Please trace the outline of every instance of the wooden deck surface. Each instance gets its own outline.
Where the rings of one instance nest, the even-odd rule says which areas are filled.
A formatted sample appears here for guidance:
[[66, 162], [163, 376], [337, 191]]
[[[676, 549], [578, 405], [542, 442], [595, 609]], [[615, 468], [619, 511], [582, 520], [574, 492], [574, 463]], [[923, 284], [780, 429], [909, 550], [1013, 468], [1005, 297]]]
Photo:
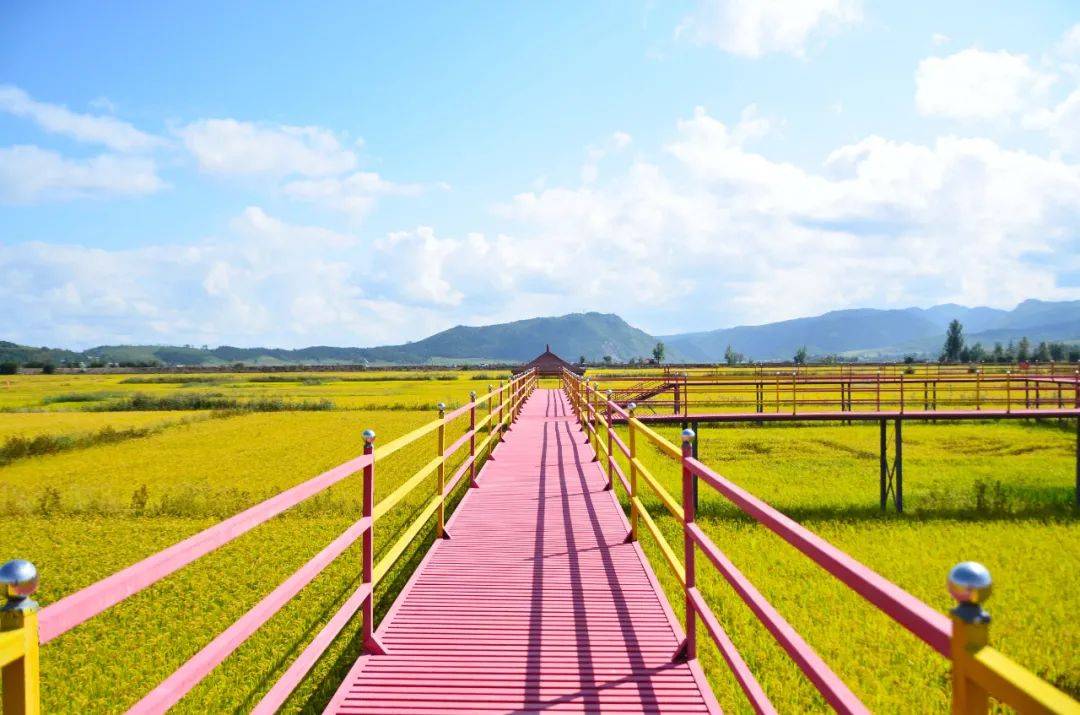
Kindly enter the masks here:
[[478, 489], [470, 489], [447, 526], [452, 538], [435, 544], [381, 623], [376, 634], [390, 654], [360, 657], [326, 710], [333, 713], [502, 713], [510, 712], [699, 713], [720, 711], [697, 663], [672, 664], [671, 658], [683, 635], [638, 545], [624, 543], [628, 525], [577, 425], [561, 390], [536, 390], [528, 400], [516, 424], [481, 472]]

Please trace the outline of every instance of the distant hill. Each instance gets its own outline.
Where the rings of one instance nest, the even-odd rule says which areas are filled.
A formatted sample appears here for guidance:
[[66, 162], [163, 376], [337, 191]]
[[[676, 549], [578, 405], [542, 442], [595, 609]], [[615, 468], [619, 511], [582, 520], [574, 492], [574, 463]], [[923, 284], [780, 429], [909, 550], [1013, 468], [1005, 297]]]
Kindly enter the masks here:
[[[262, 348], [124, 345], [100, 346], [84, 351], [29, 347], [0, 341], [0, 362], [35, 363], [104, 363], [219, 366], [241, 363], [258, 366], [355, 364], [374, 365], [426, 365], [494, 362], [512, 363], [529, 361], [550, 344], [554, 352], [573, 362], [582, 356], [595, 363], [609, 355], [617, 363], [650, 356], [658, 338], [630, 325], [617, 315], [592, 312], [523, 320], [487, 326], [457, 326], [410, 344], [366, 348], [317, 346], [293, 350]], [[963, 322], [968, 345], [979, 341], [987, 348], [1026, 336], [1032, 341], [1080, 341], [1080, 301], [1054, 302], [1027, 300], [1010, 310], [947, 304], [928, 308], [843, 310], [774, 323], [664, 336], [667, 362], [722, 362], [727, 345], [750, 359], [759, 361], [788, 360], [804, 345], [812, 356], [835, 355], [865, 359], [896, 359], [908, 354], [933, 358], [940, 352], [946, 326], [954, 318]]]
[[[446, 364], [492, 362], [511, 363], [527, 361], [540, 354], [549, 343], [554, 352], [573, 362], [583, 355], [591, 361], [600, 361], [607, 354], [616, 362], [649, 357], [657, 339], [630, 325], [616, 315], [593, 312], [531, 319], [481, 327], [457, 326], [418, 341], [401, 345], [368, 348], [316, 346], [293, 350], [268, 348], [243, 348], [228, 346], [205, 349], [187, 346], [122, 345], [100, 346], [80, 352], [27, 347], [0, 341], [0, 362], [37, 363], [97, 363], [182, 365], [191, 366], [222, 366], [238, 363], [263, 366], [304, 364], [313, 365], [348, 364], [382, 365], [391, 364]], [[668, 350], [667, 360], [678, 361], [684, 358], [677, 350]]]
[[833, 311], [817, 316], [754, 326], [742, 326], [705, 332], [666, 336], [663, 341], [692, 360], [707, 362], [720, 362], [728, 345], [753, 360], [789, 360], [802, 345], [813, 355], [839, 355], [868, 358], [896, 358], [909, 354], [936, 358], [942, 344], [946, 326], [954, 318], [962, 322], [968, 344], [980, 341], [988, 348], [998, 341], [1018, 340], [1026, 335], [1032, 341], [1080, 341], [1080, 301], [1054, 302], [1026, 300], [1011, 311], [982, 307], [971, 308], [954, 304], [893, 310], [861, 309]]

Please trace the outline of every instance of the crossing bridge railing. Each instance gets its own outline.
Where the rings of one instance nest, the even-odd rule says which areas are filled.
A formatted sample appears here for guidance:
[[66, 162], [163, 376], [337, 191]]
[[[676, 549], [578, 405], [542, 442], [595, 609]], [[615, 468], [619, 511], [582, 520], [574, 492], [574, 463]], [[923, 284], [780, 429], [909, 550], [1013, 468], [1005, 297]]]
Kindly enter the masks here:
[[[840, 713], [866, 713], [868, 709], [841, 679], [696, 523], [696, 482], [703, 482], [923, 641], [952, 663], [952, 713], [987, 713], [991, 697], [1024, 713], [1080, 713], [1079, 703], [987, 644], [989, 617], [981, 606], [992, 590], [988, 570], [973, 561], [959, 564], [948, 573], [949, 590], [958, 604], [947, 617], [708, 467], [692, 455], [693, 430], [683, 430], [681, 447], [674, 445], [635, 416], [633, 403], [624, 408], [589, 380], [566, 370], [561, 381], [576, 416], [606, 471], [609, 490], [621, 483], [629, 501], [631, 532], [628, 538], [636, 541], [642, 524], [656, 541], [667, 566], [681, 585], [685, 601], [686, 639], [672, 658], [679, 660], [697, 657], [697, 624], [700, 619], [756, 713], [777, 712], [696, 585], [698, 550], [725, 579], [830, 705]], [[641, 439], [654, 446], [662, 455], [682, 466], [682, 492], [679, 499], [668, 492], [640, 459]], [[646, 488], [659, 499], [669, 514], [683, 524], [684, 546], [681, 561], [645, 507], [642, 497]], [[615, 430], [617, 416], [627, 425], [625, 442]], [[629, 466], [625, 472], [616, 457], [618, 452]]]
[[[480, 396], [470, 392], [470, 402], [448, 413], [440, 403], [439, 417], [375, 449], [375, 433], [370, 429], [363, 431], [363, 454], [291, 488], [112, 575], [40, 609], [32, 598], [38, 586], [38, 571], [26, 560], [13, 560], [0, 567], [0, 579], [7, 601], [0, 610], [0, 657], [3, 715], [35, 715], [40, 712], [39, 647], [45, 644], [291, 508], [357, 473], [363, 473], [362, 512], [358, 520], [133, 706], [130, 713], [162, 713], [178, 702], [350, 546], [361, 541], [361, 583], [253, 709], [265, 715], [277, 711], [345, 626], [359, 612], [362, 618], [363, 647], [367, 653], [386, 653], [373, 635], [373, 590], [434, 518], [437, 537], [445, 537], [445, 513], [448, 497], [466, 475], [474, 486], [477, 470], [515, 420], [525, 399], [536, 386], [536, 372], [530, 369]], [[378, 503], [374, 498], [376, 463], [434, 433], [436, 449], [430, 460]], [[435, 488], [418, 513], [375, 564], [373, 538], [378, 520], [435, 475]], [[447, 467], [465, 446], [468, 453], [448, 480]], [[447, 433], [461, 428], [463, 433], [447, 446]]]

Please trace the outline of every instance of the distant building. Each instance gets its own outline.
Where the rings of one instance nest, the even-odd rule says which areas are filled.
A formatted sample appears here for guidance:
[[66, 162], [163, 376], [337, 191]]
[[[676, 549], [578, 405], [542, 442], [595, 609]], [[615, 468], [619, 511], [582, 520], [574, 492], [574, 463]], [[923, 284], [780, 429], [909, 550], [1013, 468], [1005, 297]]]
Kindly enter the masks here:
[[535, 368], [540, 376], [560, 376], [563, 370], [567, 369], [580, 375], [584, 373], [584, 367], [571, 364], [550, 351], [550, 345], [547, 345], [545, 351], [529, 362], [513, 369], [514, 375]]

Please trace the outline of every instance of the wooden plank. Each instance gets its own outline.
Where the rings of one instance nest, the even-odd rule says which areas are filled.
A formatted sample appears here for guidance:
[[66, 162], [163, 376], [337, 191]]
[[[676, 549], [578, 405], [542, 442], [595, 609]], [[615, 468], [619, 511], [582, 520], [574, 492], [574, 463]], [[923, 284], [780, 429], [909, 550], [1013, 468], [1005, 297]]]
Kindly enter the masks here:
[[698, 665], [671, 661], [683, 635], [638, 545], [624, 543], [628, 524], [612, 492], [604, 490], [607, 479], [561, 391], [539, 389], [525, 402], [519, 419], [482, 471], [483, 489], [468, 491], [451, 520], [453, 539], [436, 542], [381, 623], [376, 635], [391, 655], [361, 655], [326, 710], [334, 713], [515, 712], [720, 712]]

